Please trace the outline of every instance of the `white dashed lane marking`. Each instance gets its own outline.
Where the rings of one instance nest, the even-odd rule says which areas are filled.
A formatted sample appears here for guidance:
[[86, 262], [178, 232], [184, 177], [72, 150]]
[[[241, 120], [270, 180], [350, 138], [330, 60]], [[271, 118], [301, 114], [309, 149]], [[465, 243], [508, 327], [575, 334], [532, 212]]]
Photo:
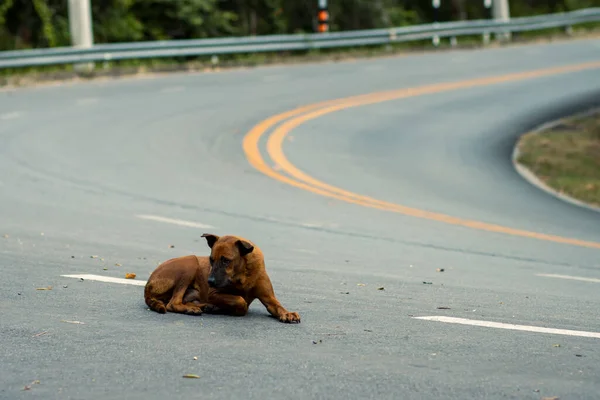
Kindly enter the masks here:
[[600, 283], [600, 279], [594, 278], [590, 278], [574, 276], [567, 275], [551, 274], [536, 274], [537, 276], [544, 277], [563, 279], [570, 280], [584, 281], [585, 282]]
[[75, 274], [71, 275], [60, 275], [63, 277], [79, 279], [102, 282], [123, 284], [128, 285], [141, 286], [145, 286], [147, 281], [143, 280], [128, 279], [97, 275], [89, 274]]
[[18, 118], [22, 116], [22, 112], [17, 111], [13, 111], [13, 112], [4, 113], [0, 113], [0, 120], [9, 120]]
[[198, 223], [198, 222], [182, 220], [152, 215], [136, 215], [137, 218], [149, 220], [166, 223], [183, 226], [197, 228], [208, 229], [212, 229], [216, 227], [206, 224]]
[[596, 338], [600, 339], [600, 332], [592, 332], [560, 329], [523, 325], [519, 325], [479, 320], [441, 316], [424, 316], [422, 317], [414, 317], [412, 318], [423, 320], [449, 323], [501, 329], [523, 331], [541, 333], [558, 334], [562, 335], [586, 337], [591, 338]]

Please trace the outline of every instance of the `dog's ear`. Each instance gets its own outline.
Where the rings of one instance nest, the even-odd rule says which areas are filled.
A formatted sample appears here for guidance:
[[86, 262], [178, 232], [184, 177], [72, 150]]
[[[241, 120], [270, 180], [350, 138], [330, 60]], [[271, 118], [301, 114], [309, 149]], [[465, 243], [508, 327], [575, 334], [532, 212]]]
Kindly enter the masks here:
[[244, 256], [252, 252], [254, 249], [253, 245], [246, 241], [240, 240], [236, 240], [236, 245], [238, 248], [241, 256]]
[[202, 237], [206, 238], [208, 246], [211, 248], [212, 248], [215, 243], [219, 238], [220, 237], [213, 234], [204, 233], [202, 236]]

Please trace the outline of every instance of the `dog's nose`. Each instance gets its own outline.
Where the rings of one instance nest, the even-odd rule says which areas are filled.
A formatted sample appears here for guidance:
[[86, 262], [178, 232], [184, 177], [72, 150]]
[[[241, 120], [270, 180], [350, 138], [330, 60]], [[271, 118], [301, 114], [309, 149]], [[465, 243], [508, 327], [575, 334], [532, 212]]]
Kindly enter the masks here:
[[210, 287], [214, 287], [216, 282], [214, 277], [213, 276], [209, 276], [208, 280], [208, 284]]

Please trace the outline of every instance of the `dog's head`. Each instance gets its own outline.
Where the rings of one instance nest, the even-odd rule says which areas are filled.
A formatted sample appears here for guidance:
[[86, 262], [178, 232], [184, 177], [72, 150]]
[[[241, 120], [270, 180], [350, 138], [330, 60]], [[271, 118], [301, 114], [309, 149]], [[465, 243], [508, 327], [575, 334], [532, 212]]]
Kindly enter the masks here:
[[210, 261], [211, 269], [208, 279], [208, 283], [210, 287], [218, 289], [224, 289], [228, 287], [232, 287], [243, 286], [244, 281], [247, 274], [247, 260], [246, 256], [253, 252], [254, 246], [247, 241], [233, 236], [224, 236], [220, 237], [212, 234], [205, 234], [201, 235], [206, 239], [208, 245], [211, 249]]

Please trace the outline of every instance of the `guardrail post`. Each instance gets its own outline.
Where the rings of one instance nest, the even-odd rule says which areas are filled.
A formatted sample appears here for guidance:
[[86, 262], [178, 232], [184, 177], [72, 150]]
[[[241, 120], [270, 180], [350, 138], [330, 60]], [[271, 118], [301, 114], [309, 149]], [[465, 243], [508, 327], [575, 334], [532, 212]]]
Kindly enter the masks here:
[[[68, 9], [71, 43], [73, 47], [82, 48], [91, 48], [93, 45], [93, 34], [91, 8], [90, 0], [68, 0]], [[94, 67], [94, 63], [74, 63], [74, 69], [78, 72], [90, 73]]]
[[[432, 5], [434, 9], [434, 24], [437, 25], [438, 23], [438, 14], [439, 8], [441, 4], [441, 0], [432, 0]], [[432, 42], [435, 47], [438, 47], [440, 43], [440, 39], [438, 34], [434, 34], [432, 38]]]
[[[486, 17], [491, 20], [491, 12], [492, 0], [484, 0], [484, 7], [486, 10]], [[483, 34], [483, 41], [484, 45], [488, 45], [490, 41], [490, 33], [486, 30]]]
[[[493, 0], [493, 6], [492, 10], [493, 12], [493, 16], [496, 21], [503, 22], [509, 22], [510, 18], [510, 12], [509, 7], [508, 0]], [[502, 40], [510, 40], [511, 36], [511, 32], [508, 31], [496, 32], [496, 38]]]

